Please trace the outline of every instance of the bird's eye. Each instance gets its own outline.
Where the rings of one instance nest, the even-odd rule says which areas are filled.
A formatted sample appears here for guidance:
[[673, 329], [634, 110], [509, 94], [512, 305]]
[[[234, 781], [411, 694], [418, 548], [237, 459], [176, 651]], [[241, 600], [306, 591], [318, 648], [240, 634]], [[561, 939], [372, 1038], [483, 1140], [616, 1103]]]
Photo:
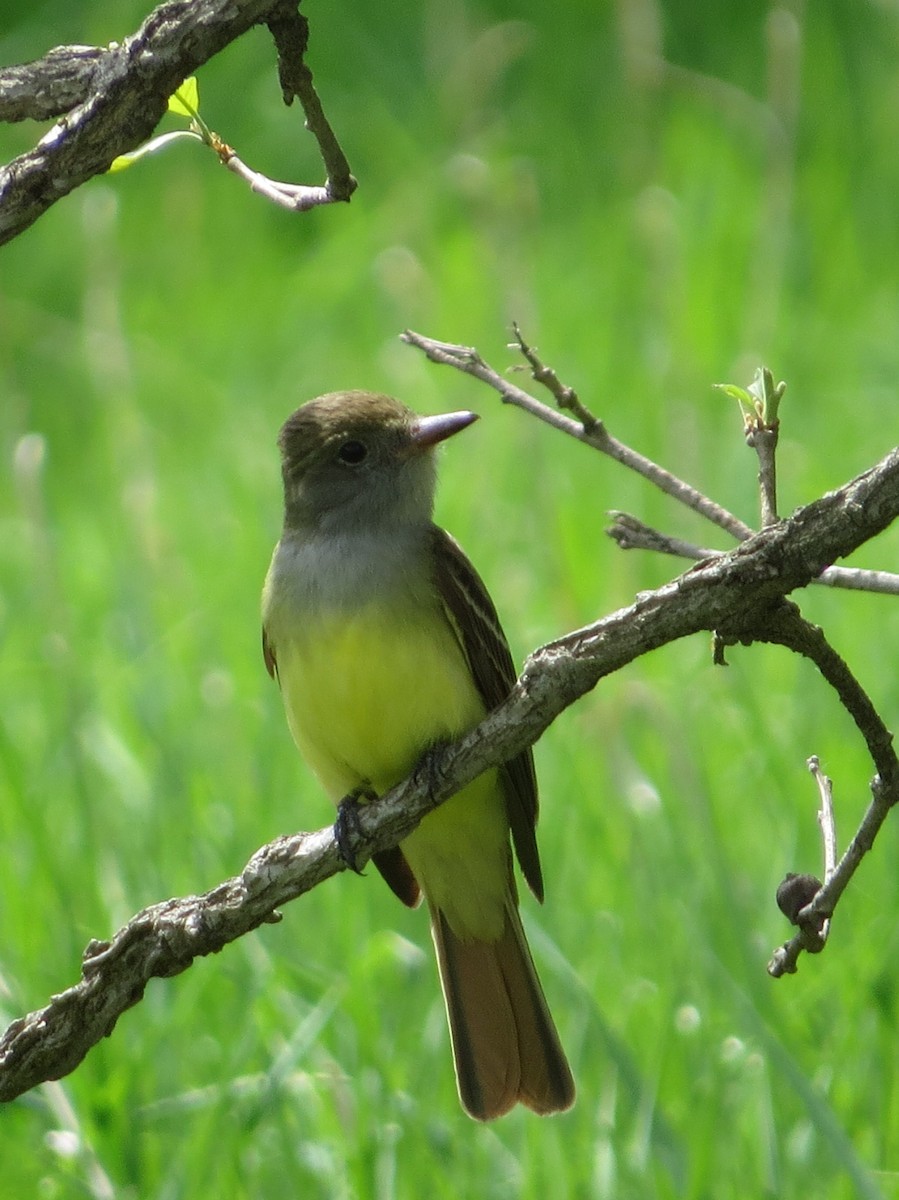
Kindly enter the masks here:
[[350, 465], [356, 465], [362, 462], [368, 453], [367, 448], [362, 442], [355, 440], [349, 440], [341, 445], [338, 452], [338, 456], [341, 461]]

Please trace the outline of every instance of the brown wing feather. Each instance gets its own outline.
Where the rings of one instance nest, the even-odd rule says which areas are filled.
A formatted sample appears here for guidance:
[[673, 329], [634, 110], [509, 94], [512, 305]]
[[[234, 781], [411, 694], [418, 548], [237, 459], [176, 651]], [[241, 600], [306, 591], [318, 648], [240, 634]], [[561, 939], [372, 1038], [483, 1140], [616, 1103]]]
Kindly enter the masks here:
[[262, 633], [262, 644], [263, 656], [266, 668], [269, 674], [273, 679], [277, 679], [277, 667], [274, 649], [269, 641], [266, 629], [263, 626]]
[[[437, 588], [466, 654], [475, 682], [488, 710], [495, 708], [507, 697], [517, 678], [513, 660], [495, 608], [483, 581], [459, 545], [447, 532], [435, 526], [431, 530]], [[543, 883], [535, 832], [538, 809], [537, 786], [532, 752], [529, 748], [503, 766], [501, 773], [514, 846], [524, 876], [535, 896], [543, 901]]]
[[420, 887], [399, 846], [391, 849], [373, 854], [372, 860], [385, 881], [400, 901], [410, 908], [416, 908], [421, 898]]

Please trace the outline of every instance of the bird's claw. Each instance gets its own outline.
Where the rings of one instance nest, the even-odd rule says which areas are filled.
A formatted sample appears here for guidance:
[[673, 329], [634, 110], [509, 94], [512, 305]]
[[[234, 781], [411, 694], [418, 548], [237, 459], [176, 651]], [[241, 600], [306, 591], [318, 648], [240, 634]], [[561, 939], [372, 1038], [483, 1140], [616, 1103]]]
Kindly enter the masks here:
[[345, 797], [338, 803], [337, 816], [334, 825], [334, 834], [339, 856], [347, 868], [360, 875], [365, 874], [358, 865], [353, 845], [361, 836], [358, 815], [359, 802], [376, 798], [376, 794], [368, 785], [361, 785]]

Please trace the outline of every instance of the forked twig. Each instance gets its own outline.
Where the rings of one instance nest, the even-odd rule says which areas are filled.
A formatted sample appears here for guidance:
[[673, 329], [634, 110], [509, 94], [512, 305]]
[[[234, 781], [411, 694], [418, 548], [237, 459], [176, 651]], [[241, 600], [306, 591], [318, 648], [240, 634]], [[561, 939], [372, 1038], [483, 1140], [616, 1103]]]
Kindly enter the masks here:
[[[431, 361], [451, 366], [482, 381], [499, 392], [502, 401], [520, 408], [555, 428], [605, 454], [647, 479], [664, 492], [726, 531], [741, 542], [754, 532], [732, 514], [681, 479], [610, 435], [602, 421], [588, 414], [588, 426], [581, 420], [569, 417], [552, 406], [545, 404], [514, 384], [487, 364], [475, 348], [440, 342], [407, 329], [401, 336], [404, 341], [422, 350]], [[573, 397], [574, 391], [564, 389]], [[548, 376], [544, 375], [542, 382], [546, 383]]]
[[[609, 434], [603, 421], [577, 402], [587, 417], [587, 424], [537, 399], [491, 367], [475, 348], [437, 340], [408, 329], [401, 336], [402, 340], [422, 351], [431, 362], [450, 366], [483, 382], [498, 392], [502, 401], [522, 409], [543, 422], [605, 454], [645, 478], [659, 489], [740, 541], [747, 540], [755, 531], [737, 517], [695, 488]], [[899, 575], [888, 572], [825, 565], [814, 583], [837, 588], [899, 594]], [[528, 347], [526, 356], [537, 381], [548, 388], [554, 396], [559, 392], [566, 398], [566, 407], [573, 408], [568, 398], [578, 396], [574, 391], [559, 382], [554, 372], [542, 366], [534, 351]], [[707, 558], [706, 552], [697, 547], [684, 557]], [[638, 543], [627, 544], [626, 536], [620, 544], [625, 548], [636, 547]], [[657, 534], [659, 541], [664, 542], [667, 535]], [[614, 525], [610, 533], [619, 541]], [[661, 545], [649, 548], [663, 549]]]

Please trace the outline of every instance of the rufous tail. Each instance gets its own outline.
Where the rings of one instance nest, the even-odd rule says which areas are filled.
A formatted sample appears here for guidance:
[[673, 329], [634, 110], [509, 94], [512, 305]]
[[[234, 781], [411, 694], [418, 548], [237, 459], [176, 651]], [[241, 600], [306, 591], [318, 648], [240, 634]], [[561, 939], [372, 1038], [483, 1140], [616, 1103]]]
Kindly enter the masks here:
[[504, 932], [496, 942], [462, 940], [454, 934], [443, 912], [431, 906], [431, 924], [450, 1029], [458, 1089], [462, 1106], [471, 1117], [484, 1121], [499, 1117], [519, 1102], [541, 1115], [567, 1110], [575, 1100], [575, 1085], [530, 954], [516, 906], [511, 898], [506, 906]]

